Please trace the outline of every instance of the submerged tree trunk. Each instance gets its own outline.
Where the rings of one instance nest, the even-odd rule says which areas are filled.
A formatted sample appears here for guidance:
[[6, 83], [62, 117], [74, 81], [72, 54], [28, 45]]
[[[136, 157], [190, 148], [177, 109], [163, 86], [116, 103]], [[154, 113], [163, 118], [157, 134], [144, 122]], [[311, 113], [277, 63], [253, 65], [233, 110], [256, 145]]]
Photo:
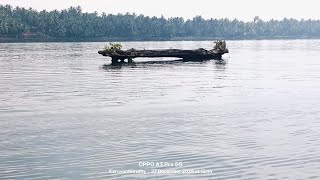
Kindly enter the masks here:
[[221, 59], [223, 54], [227, 53], [229, 52], [226, 46], [226, 42], [224, 41], [216, 41], [215, 44], [214, 49], [210, 50], [206, 50], [202, 48], [200, 48], [196, 50], [186, 50], [174, 49], [152, 50], [139, 50], [133, 49], [133, 48], [125, 51], [121, 50], [121, 44], [116, 44], [110, 43], [111, 47], [106, 46], [105, 50], [99, 51], [98, 53], [104, 56], [108, 56], [112, 58], [112, 63], [117, 63], [120, 59], [122, 63], [126, 59], [128, 59], [128, 63], [133, 62], [133, 59], [139, 57], [174, 57], [181, 58], [185, 60], [191, 60], [195, 61], [202, 60], [217, 59]]
[[108, 56], [112, 58], [112, 61], [122, 60], [127, 59], [130, 61], [135, 58], [140, 57], [174, 57], [181, 58], [185, 60], [196, 60], [217, 59], [221, 59], [222, 55], [229, 52], [227, 51], [229, 50], [215, 50], [217, 49], [209, 50], [202, 49], [192, 50], [184, 50], [174, 49], [152, 50], [140, 50], [130, 49], [125, 51], [121, 50], [112, 50], [111, 52], [106, 50], [100, 51], [98, 53], [104, 56]]

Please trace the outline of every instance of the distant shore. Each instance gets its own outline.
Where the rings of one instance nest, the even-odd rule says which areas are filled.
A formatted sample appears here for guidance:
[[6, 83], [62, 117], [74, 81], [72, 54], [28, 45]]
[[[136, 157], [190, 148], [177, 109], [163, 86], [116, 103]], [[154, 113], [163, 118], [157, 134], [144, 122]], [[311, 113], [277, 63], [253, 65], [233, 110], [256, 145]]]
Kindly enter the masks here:
[[80, 6], [67, 8], [63, 10], [44, 11], [38, 11], [31, 8], [27, 9], [8, 5], [0, 5], [0, 42], [105, 42], [136, 41], [201, 41], [224, 40], [252, 40], [275, 39], [313, 39], [320, 38], [320, 20], [314, 19], [302, 19], [284, 18], [281, 20], [272, 20], [265, 21], [256, 16], [250, 21], [246, 22], [236, 19], [231, 19], [223, 18], [219, 19], [215, 18], [206, 19], [201, 16], [196, 16], [191, 19], [185, 19], [181, 17], [173, 17], [169, 18], [159, 17], [150, 17], [142, 14], [138, 15], [134, 13], [118, 14], [107, 14], [89, 13], [83, 12]]
[[213, 41], [222, 39], [227, 40], [285, 40], [306, 39], [320, 39], [317, 37], [267, 37], [245, 38], [227, 38], [215, 37], [217, 38], [211, 37], [186, 37], [164, 38], [111, 38], [107, 37], [97, 38], [12, 38], [0, 37], [0, 43], [25, 43], [40, 42], [38, 43], [45, 42], [121, 42], [142, 41]]

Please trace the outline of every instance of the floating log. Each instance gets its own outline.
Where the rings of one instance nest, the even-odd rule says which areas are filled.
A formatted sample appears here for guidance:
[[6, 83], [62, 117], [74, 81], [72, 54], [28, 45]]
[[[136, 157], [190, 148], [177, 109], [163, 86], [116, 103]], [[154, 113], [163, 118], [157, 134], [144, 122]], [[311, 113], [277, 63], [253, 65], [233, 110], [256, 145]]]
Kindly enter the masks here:
[[152, 50], [140, 50], [132, 49], [126, 50], [114, 49], [110, 49], [99, 51], [98, 53], [104, 56], [108, 56], [112, 58], [112, 63], [118, 63], [119, 61], [124, 62], [125, 59], [128, 59], [129, 64], [134, 58], [143, 57], [147, 57], [151, 58], [158, 57], [174, 57], [181, 58], [184, 60], [189, 61], [187, 60], [197, 61], [215, 59], [220, 60], [222, 57], [222, 55], [229, 52], [227, 48], [226, 48], [224, 43], [224, 47], [222, 49], [221, 47], [216, 45], [214, 49], [210, 50], [206, 50], [202, 48], [195, 50], [186, 50], [174, 49]]

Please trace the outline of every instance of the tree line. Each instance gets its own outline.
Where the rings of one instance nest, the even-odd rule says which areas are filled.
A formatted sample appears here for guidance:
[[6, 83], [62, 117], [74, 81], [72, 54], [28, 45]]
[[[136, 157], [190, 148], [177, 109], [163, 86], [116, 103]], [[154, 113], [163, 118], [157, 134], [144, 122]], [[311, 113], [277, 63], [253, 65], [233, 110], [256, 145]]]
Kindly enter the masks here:
[[180, 17], [169, 18], [159, 17], [161, 18], [127, 13], [114, 15], [103, 13], [100, 15], [96, 12], [92, 13], [82, 12], [81, 6], [73, 7], [59, 11], [58, 10], [48, 11], [44, 10], [39, 12], [31, 8], [13, 7], [9, 5], [0, 5], [0, 37], [27, 38], [68, 38], [75, 39], [98, 38], [115, 38], [137, 40], [156, 40], [185, 39], [189, 37], [196, 38], [221, 39], [259, 39], [282, 38], [320, 38], [320, 20], [300, 20], [284, 18], [283, 20], [276, 20], [262, 21], [259, 17], [255, 17], [251, 22], [246, 22], [235, 19], [231, 20], [227, 19], [205, 19], [198, 15], [192, 19], [185, 20]]

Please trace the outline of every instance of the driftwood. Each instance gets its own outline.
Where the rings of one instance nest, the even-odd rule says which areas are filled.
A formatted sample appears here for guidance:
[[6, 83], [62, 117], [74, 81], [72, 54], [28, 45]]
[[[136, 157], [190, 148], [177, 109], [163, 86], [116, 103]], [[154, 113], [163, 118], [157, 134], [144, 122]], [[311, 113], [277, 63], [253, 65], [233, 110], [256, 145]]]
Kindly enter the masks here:
[[217, 59], [221, 59], [223, 54], [227, 53], [229, 52], [224, 43], [222, 49], [221, 46], [216, 45], [214, 49], [210, 50], [206, 50], [202, 48], [195, 50], [186, 50], [174, 49], [152, 50], [139, 50], [131, 49], [124, 51], [125, 50], [115, 49], [108, 49], [100, 51], [98, 53], [104, 56], [108, 56], [112, 58], [112, 63], [117, 63], [120, 59], [122, 62], [126, 59], [128, 59], [129, 64], [134, 58], [143, 57], [174, 57], [181, 58], [185, 60], [191, 60], [195, 61], [202, 60]]

